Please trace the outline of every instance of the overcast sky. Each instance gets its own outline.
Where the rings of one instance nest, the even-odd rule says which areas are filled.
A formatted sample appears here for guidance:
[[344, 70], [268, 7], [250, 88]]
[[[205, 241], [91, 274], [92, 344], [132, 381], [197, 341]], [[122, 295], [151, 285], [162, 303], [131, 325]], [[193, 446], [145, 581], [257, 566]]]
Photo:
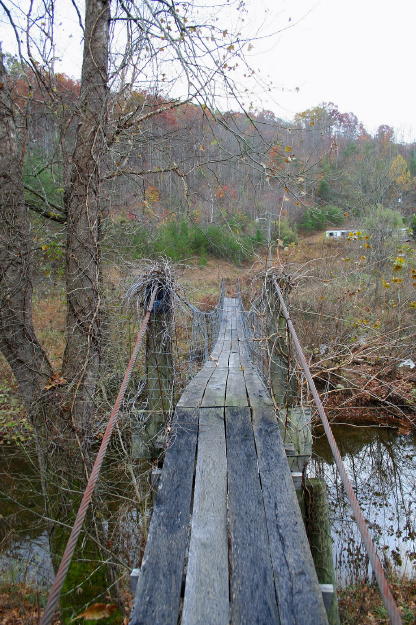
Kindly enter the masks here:
[[265, 42], [256, 46], [258, 53], [253, 59], [256, 65], [269, 75], [275, 85], [272, 98], [264, 97], [264, 104], [280, 116], [290, 118], [296, 113], [324, 101], [333, 101], [344, 112], [354, 112], [371, 133], [382, 123], [393, 125], [405, 140], [416, 140], [416, 85], [415, 76], [416, 30], [416, 2], [412, 0], [294, 0], [254, 0], [270, 11], [270, 18], [283, 25], [294, 24], [292, 29], [283, 31], [269, 47]]
[[[379, 125], [384, 123], [394, 126], [399, 140], [416, 140], [416, 84], [415, 80], [416, 24], [416, 2], [412, 0], [287, 0], [245, 0], [249, 11], [247, 21], [252, 33], [256, 31], [261, 36], [280, 31], [276, 36], [256, 41], [248, 60], [260, 76], [269, 78], [274, 85], [271, 92], [265, 89], [263, 81], [259, 81], [251, 98], [256, 108], [272, 109], [279, 118], [290, 119], [296, 113], [324, 102], [334, 102], [342, 112], [354, 112], [370, 132], [374, 132]], [[66, 3], [69, 7], [64, 25], [56, 30], [59, 40], [59, 53], [64, 60], [59, 69], [74, 77], [79, 76], [81, 49], [76, 17], [68, 0], [59, 0], [62, 10]], [[0, 25], [0, 40], [6, 50], [10, 49], [12, 40], [2, 19]]]

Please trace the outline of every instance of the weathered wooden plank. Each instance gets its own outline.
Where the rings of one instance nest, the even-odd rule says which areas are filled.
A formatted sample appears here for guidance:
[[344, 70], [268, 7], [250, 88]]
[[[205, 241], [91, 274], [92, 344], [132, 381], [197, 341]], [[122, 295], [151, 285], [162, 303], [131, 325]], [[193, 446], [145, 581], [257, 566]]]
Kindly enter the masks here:
[[192, 523], [182, 621], [182, 625], [229, 625], [229, 587], [228, 564], [227, 525], [227, 469], [224, 418], [223, 409], [217, 408], [200, 408], [198, 445]]
[[214, 358], [218, 359], [223, 349], [224, 340], [223, 338], [219, 338], [214, 346], [210, 356], [211, 359]]
[[176, 625], [178, 620], [181, 588], [185, 558], [189, 543], [189, 526], [196, 451], [198, 414], [194, 409], [178, 408], [175, 413], [171, 443], [167, 450], [151, 522], [147, 544], [138, 581], [130, 625]]
[[219, 356], [218, 361], [218, 367], [227, 368], [229, 363], [229, 357], [230, 353], [229, 348], [228, 349], [224, 342], [223, 350]]
[[215, 368], [217, 365], [217, 360], [214, 360], [210, 357], [204, 364], [204, 369], [213, 368]]
[[203, 407], [209, 407], [224, 406], [226, 385], [228, 374], [228, 369], [224, 369], [216, 368], [205, 390], [201, 405]]
[[240, 358], [240, 356], [238, 352], [230, 352], [229, 359], [229, 365], [228, 363], [229, 368], [236, 368], [240, 369], [241, 365]]
[[284, 449], [279, 432], [279, 428], [273, 409], [265, 407], [255, 407], [253, 411], [253, 427], [258, 457], [258, 461], [267, 526], [281, 623], [287, 625], [327, 625], [327, 618], [303, 522]]
[[230, 556], [231, 578], [231, 625], [279, 625], [279, 619], [264, 509], [259, 478], [253, 432], [249, 408], [225, 408], [228, 470], [228, 491], [231, 552]]
[[242, 319], [241, 318], [238, 320], [237, 327], [237, 335], [240, 339], [244, 339], [246, 338], [245, 329]]
[[249, 399], [250, 406], [265, 406], [263, 405], [273, 406], [273, 402], [267, 389], [258, 373], [253, 369], [244, 369], [244, 377]]
[[[307, 533], [315, 568], [320, 586], [322, 592], [322, 586], [329, 586], [333, 590], [336, 586], [336, 577], [334, 568], [331, 531], [330, 514], [325, 480], [316, 478], [306, 480], [306, 487], [304, 493], [304, 501], [308, 520]], [[340, 623], [336, 593], [324, 593], [323, 597], [330, 625], [340, 625]]]
[[248, 406], [248, 401], [245, 382], [244, 376], [241, 370], [230, 369], [228, 374], [225, 399], [225, 406]]
[[213, 366], [209, 365], [205, 365], [203, 369], [194, 377], [184, 390], [177, 404], [178, 407], [199, 407], [207, 385], [214, 371], [214, 368], [216, 363], [212, 362]]

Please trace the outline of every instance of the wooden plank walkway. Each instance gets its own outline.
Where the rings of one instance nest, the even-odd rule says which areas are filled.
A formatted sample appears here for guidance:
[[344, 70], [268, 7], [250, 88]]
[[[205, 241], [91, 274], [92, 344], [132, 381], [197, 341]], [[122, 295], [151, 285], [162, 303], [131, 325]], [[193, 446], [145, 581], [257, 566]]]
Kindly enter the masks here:
[[224, 298], [224, 309], [217, 342], [207, 363], [186, 388], [176, 408], [170, 444], [167, 450], [154, 507], [147, 544], [138, 580], [131, 625], [327, 625], [327, 618], [286, 456], [270, 396], [249, 358], [239, 299]]

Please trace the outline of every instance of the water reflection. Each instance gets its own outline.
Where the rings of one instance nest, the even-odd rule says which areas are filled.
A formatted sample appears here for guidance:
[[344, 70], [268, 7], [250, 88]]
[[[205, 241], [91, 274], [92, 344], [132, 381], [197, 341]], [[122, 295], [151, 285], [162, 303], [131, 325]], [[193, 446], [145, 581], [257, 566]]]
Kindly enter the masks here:
[[[99, 488], [100, 504], [99, 515], [91, 514], [84, 526], [66, 580], [61, 597], [62, 622], [71, 623], [73, 618], [94, 602], [112, 602], [124, 604], [125, 578], [137, 564], [137, 559], [142, 547], [144, 528], [148, 521], [146, 500], [151, 497], [148, 486], [142, 488], [141, 482], [147, 483], [147, 472], [136, 479], [136, 491], [142, 490], [143, 494], [139, 502], [132, 498], [131, 485], [126, 479], [123, 465], [116, 462], [103, 469]], [[72, 487], [76, 505], [60, 514], [56, 522], [49, 519], [41, 487], [38, 468], [32, 458], [36, 458], [34, 450], [10, 446], [0, 448], [0, 584], [27, 584], [39, 590], [47, 590], [53, 578], [53, 568], [59, 561], [69, 534], [79, 502], [79, 492]], [[107, 622], [120, 623], [120, 614], [118, 610]], [[58, 490], [55, 497], [61, 497]]]
[[31, 586], [48, 589], [54, 578], [54, 572], [50, 552], [49, 537], [46, 531], [35, 537], [27, 537], [22, 540], [15, 541], [5, 552], [0, 553], [0, 578], [3, 583], [12, 584], [17, 584], [21, 583]]
[[[365, 517], [369, 521], [371, 530], [384, 566], [412, 576], [416, 572], [416, 438], [411, 436], [397, 436], [393, 430], [370, 427], [334, 426], [333, 430]], [[50, 582], [51, 562], [43, 503], [35, 463], [22, 450], [8, 449], [0, 459], [0, 581], [34, 581], [39, 586]], [[324, 434], [315, 431], [314, 456], [308, 468], [309, 476], [324, 477], [328, 486], [335, 552], [336, 570], [339, 582], [344, 585], [367, 578], [369, 574], [368, 560], [360, 539], [350, 506], [346, 498]], [[126, 477], [122, 470], [107, 476], [108, 482], [103, 490], [107, 493], [107, 510], [105, 524], [106, 545], [117, 553], [114, 560], [126, 571], [137, 566], [137, 555], [143, 546], [143, 526], [148, 522], [148, 507], [143, 505], [140, 509], [130, 500], [131, 493], [126, 493]], [[108, 568], [109, 553], [106, 549], [105, 558], [97, 558], [98, 563]], [[93, 600], [99, 600], [97, 588], [94, 587]], [[86, 605], [89, 595], [86, 589], [82, 600]]]
[[[333, 431], [355, 491], [383, 564], [387, 568], [409, 576], [416, 574], [416, 438], [411, 436], [399, 436], [391, 429], [374, 427], [334, 426]], [[333, 534], [335, 566], [339, 583], [343, 585], [366, 579], [371, 572], [366, 553], [361, 541], [352, 513], [333, 460], [325, 435], [318, 431], [314, 443], [314, 457], [308, 470], [311, 477], [323, 477], [327, 482]]]

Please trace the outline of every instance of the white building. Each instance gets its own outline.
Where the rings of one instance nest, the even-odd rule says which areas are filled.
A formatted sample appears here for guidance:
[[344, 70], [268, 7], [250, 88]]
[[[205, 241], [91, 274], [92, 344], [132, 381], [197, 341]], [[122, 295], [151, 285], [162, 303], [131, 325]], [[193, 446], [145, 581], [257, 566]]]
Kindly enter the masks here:
[[[361, 231], [354, 229], [344, 230], [346, 229], [334, 229], [332, 230], [326, 230], [325, 235], [326, 239], [340, 240], [346, 238], [355, 240], [361, 238], [363, 233]], [[399, 228], [394, 236], [397, 240], [402, 242], [407, 241], [411, 241], [411, 237], [409, 228]]]
[[325, 233], [325, 238], [330, 239], [343, 239], [347, 238], [349, 233], [351, 233], [351, 230], [335, 229], [333, 230], [327, 230]]

